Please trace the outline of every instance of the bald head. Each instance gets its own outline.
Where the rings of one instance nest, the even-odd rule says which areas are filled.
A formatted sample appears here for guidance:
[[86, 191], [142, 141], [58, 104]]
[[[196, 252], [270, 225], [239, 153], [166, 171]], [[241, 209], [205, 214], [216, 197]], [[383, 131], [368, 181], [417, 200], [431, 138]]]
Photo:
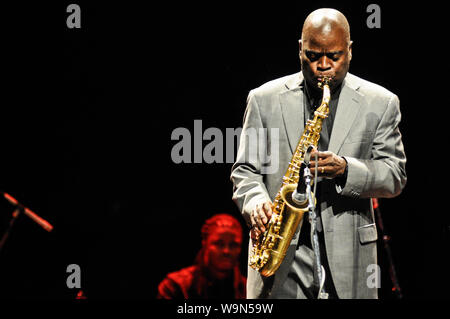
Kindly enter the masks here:
[[317, 88], [317, 84], [320, 79], [326, 76], [332, 78], [331, 87], [332, 90], [338, 88], [347, 74], [352, 56], [352, 42], [350, 39], [350, 30], [348, 22], [344, 15], [340, 12], [334, 9], [319, 9], [309, 14], [304, 23], [302, 31], [302, 38], [299, 42], [300, 56], [302, 71], [305, 79], [309, 86]]
[[302, 31], [302, 38], [303, 42], [308, 41], [313, 31], [317, 35], [328, 36], [332, 32], [338, 29], [341, 29], [342, 34], [347, 42], [348, 44], [350, 41], [350, 28], [348, 22], [346, 18], [342, 13], [337, 10], [333, 9], [324, 8], [316, 10], [309, 14], [304, 23]]

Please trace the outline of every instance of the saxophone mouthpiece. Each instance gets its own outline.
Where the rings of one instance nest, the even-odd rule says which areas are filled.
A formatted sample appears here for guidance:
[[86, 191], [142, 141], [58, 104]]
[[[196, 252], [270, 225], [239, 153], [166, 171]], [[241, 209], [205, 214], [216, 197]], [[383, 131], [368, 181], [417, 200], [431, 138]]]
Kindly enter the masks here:
[[330, 76], [324, 76], [319, 78], [318, 86], [319, 88], [323, 88], [324, 85], [329, 85], [330, 81], [331, 83], [332, 77]]

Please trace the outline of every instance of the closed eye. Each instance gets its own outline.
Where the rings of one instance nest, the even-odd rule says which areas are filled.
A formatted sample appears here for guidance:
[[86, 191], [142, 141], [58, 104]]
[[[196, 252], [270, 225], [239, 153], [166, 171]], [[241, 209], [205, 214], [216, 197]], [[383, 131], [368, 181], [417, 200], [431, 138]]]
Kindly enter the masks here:
[[326, 54], [327, 57], [332, 60], [336, 62], [337, 61], [338, 61], [340, 57], [341, 57], [343, 53], [342, 51], [337, 51], [339, 52], [331, 52]]
[[308, 58], [311, 62], [313, 62], [319, 59], [323, 54], [319, 52], [316, 52], [307, 50], [305, 53]]
[[[320, 52], [306, 50], [305, 53], [308, 59], [312, 62], [316, 61], [321, 58], [324, 54], [324, 53]], [[329, 52], [325, 53], [325, 54], [328, 58], [336, 62], [337, 61], [338, 61], [343, 54], [343, 51], [332, 51], [334, 52]]]

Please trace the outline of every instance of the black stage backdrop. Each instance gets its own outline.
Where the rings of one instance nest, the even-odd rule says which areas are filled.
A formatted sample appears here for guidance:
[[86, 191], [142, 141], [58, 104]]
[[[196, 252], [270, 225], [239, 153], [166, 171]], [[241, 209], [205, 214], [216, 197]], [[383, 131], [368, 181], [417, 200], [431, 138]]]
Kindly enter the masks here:
[[[73, 299], [79, 290], [66, 287], [67, 265], [76, 264], [81, 268], [81, 288], [90, 299], [108, 298], [155, 299], [158, 284], [168, 272], [190, 265], [200, 247], [200, 228], [205, 219], [217, 213], [240, 214], [231, 199], [232, 185], [229, 179], [231, 165], [224, 150], [224, 163], [174, 163], [171, 152], [177, 142], [170, 138], [176, 128], [187, 128], [193, 136], [195, 123], [201, 123], [202, 129], [217, 128], [225, 134], [227, 128], [241, 128], [247, 93], [266, 81], [299, 71], [298, 46], [302, 24], [308, 13], [320, 7], [333, 7], [343, 12], [349, 19], [354, 46], [350, 72], [387, 88], [400, 96], [402, 116], [401, 128], [407, 156], [408, 184], [398, 198], [379, 200], [386, 230], [392, 238], [390, 242], [399, 279], [405, 298], [449, 298], [448, 286], [449, 218], [446, 209], [448, 116], [448, 53], [445, 45], [448, 18], [439, 2], [391, 4], [386, 1], [377, 1], [381, 9], [381, 28], [368, 29], [366, 8], [372, 2], [302, 1], [264, 4], [237, 2], [145, 4], [137, 1], [108, 2], [78, 1], [81, 11], [81, 29], [69, 29], [66, 24], [68, 2], [50, 5], [41, 2], [2, 5], [1, 122], [0, 188], [53, 224], [54, 230], [49, 234], [26, 216], [19, 217], [0, 257], [0, 286], [2, 298], [23, 299]], [[381, 298], [393, 299], [386, 255], [380, 242], [379, 257], [382, 270]], [[4, 200], [0, 202], [0, 232], [6, 231], [13, 207]], [[245, 273], [246, 254], [246, 240], [242, 255], [242, 268]]]

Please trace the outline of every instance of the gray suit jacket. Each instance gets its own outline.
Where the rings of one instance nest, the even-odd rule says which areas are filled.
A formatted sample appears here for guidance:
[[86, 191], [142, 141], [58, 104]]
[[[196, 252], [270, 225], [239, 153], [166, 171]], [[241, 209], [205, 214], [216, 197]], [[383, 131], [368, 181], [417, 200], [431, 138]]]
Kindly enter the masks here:
[[[406, 174], [405, 169], [406, 159], [400, 133], [398, 126], [401, 118], [398, 97], [382, 87], [364, 80], [348, 73], [343, 83], [329, 144], [329, 150], [346, 158], [348, 165], [348, 174], [345, 187], [341, 188], [332, 181], [322, 196], [326, 198], [326, 206], [321, 212], [327, 257], [337, 293], [340, 298], [377, 298], [377, 289], [367, 286], [368, 277], [373, 274], [373, 268], [368, 265], [377, 264], [376, 247], [377, 234], [372, 205], [370, 198], [387, 198], [397, 196], [406, 184]], [[231, 179], [234, 185], [233, 199], [241, 211], [245, 220], [250, 225], [250, 214], [256, 205], [268, 200], [273, 200], [281, 185], [281, 181], [304, 128], [303, 92], [300, 86], [303, 80], [302, 72], [273, 80], [253, 90], [249, 93], [237, 158], [232, 170]], [[248, 298], [265, 298], [276, 297], [277, 291], [283, 287], [283, 283], [293, 259], [298, 239], [298, 230], [291, 243], [284, 261], [274, 276], [267, 278], [263, 277], [255, 270], [248, 268], [247, 294]], [[254, 139], [248, 138], [247, 133], [251, 131], [259, 134], [257, 156], [249, 156], [255, 147]], [[264, 164], [269, 156], [277, 169], [264, 169]], [[252, 243], [250, 239], [249, 250], [250, 255]]]

